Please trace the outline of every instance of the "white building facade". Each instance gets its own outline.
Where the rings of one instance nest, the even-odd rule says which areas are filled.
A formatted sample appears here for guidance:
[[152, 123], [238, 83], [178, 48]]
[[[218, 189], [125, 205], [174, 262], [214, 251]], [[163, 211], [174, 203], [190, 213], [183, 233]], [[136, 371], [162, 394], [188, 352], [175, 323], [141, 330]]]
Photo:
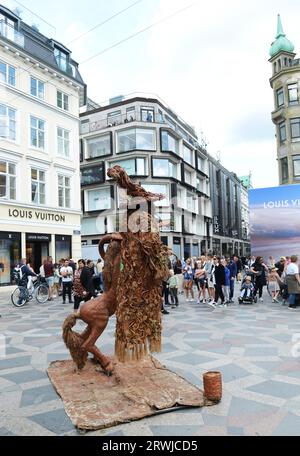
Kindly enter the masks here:
[[37, 272], [43, 260], [50, 254], [57, 262], [60, 258], [72, 257], [77, 258], [81, 256], [81, 219], [79, 149], [79, 107], [84, 104], [85, 94], [85, 85], [78, 71], [78, 65], [71, 58], [70, 51], [61, 44], [47, 38], [21, 21], [19, 17], [6, 8], [0, 5], [0, 285], [10, 285], [11, 269], [20, 258], [27, 258]]

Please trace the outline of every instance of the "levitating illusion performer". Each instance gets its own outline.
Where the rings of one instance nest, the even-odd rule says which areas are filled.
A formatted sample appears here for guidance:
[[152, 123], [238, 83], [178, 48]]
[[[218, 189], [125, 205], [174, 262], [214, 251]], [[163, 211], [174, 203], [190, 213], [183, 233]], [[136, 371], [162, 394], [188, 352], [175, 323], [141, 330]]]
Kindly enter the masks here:
[[[115, 354], [119, 361], [139, 360], [149, 352], [160, 351], [161, 347], [161, 288], [162, 282], [168, 275], [168, 249], [161, 242], [157, 223], [154, 218], [154, 202], [163, 199], [164, 195], [148, 192], [139, 185], [131, 181], [127, 174], [120, 166], [116, 165], [108, 170], [107, 175], [117, 182], [118, 186], [126, 190], [128, 195], [125, 214], [125, 225], [120, 233], [104, 236], [99, 243], [99, 252], [105, 263], [103, 274], [105, 286], [105, 292], [100, 296], [81, 305], [79, 311], [68, 316], [63, 325], [63, 338], [78, 369], [82, 369], [87, 361], [88, 353], [94, 354], [94, 360], [100, 363], [104, 371], [109, 375], [113, 372], [113, 364], [111, 359], [103, 354], [95, 344], [107, 325], [110, 316], [116, 313], [117, 325], [116, 323]], [[72, 330], [78, 318], [87, 323], [86, 329], [80, 334]], [[109, 243], [108, 250], [104, 252], [104, 246]]]

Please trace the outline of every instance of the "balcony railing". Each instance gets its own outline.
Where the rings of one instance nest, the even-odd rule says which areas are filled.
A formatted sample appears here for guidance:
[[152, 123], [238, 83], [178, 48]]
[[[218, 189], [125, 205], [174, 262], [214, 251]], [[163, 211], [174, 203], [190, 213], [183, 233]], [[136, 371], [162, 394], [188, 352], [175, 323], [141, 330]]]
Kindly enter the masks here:
[[0, 36], [2, 36], [11, 41], [12, 41], [19, 46], [24, 48], [24, 35], [18, 31], [12, 26], [4, 22], [4, 20], [0, 20]]
[[98, 131], [104, 129], [125, 124], [129, 124], [133, 122], [142, 122], [146, 124], [156, 123], [157, 124], [162, 124], [167, 125], [163, 118], [159, 117], [151, 118], [145, 118], [139, 110], [132, 110], [126, 114], [122, 114], [114, 116], [109, 116], [109, 114], [102, 118], [94, 122], [81, 123], [81, 134], [85, 134]]

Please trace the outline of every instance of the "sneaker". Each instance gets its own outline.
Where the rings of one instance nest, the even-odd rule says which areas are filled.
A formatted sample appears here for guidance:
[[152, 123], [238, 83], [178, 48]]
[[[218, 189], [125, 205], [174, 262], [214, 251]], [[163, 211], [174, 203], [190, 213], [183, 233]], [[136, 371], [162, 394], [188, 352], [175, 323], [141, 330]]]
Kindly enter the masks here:
[[216, 308], [216, 304], [212, 301], [207, 303], [209, 307], [213, 308], [214, 310]]
[[297, 306], [289, 306], [288, 309], [291, 310], [296, 310], [297, 308]]
[[259, 301], [262, 302], [263, 302], [263, 298], [260, 298]]
[[168, 314], [171, 312], [169, 312], [165, 309], [163, 309], [162, 312], [164, 314]]
[[65, 300], [64, 302], [63, 300], [62, 304], [66, 304]]
[[173, 309], [177, 307], [174, 305], [171, 306], [172, 310]]
[[200, 304], [200, 300], [198, 298], [197, 303], [198, 304]]

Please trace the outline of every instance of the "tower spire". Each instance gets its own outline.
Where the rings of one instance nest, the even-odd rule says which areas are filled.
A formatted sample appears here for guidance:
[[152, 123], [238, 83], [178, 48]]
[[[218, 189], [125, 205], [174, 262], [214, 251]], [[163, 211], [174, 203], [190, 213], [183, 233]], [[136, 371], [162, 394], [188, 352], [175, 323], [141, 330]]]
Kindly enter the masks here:
[[283, 28], [280, 14], [278, 14], [277, 32], [276, 40], [277, 39], [281, 37], [285, 37], [286, 36], [283, 30]]

